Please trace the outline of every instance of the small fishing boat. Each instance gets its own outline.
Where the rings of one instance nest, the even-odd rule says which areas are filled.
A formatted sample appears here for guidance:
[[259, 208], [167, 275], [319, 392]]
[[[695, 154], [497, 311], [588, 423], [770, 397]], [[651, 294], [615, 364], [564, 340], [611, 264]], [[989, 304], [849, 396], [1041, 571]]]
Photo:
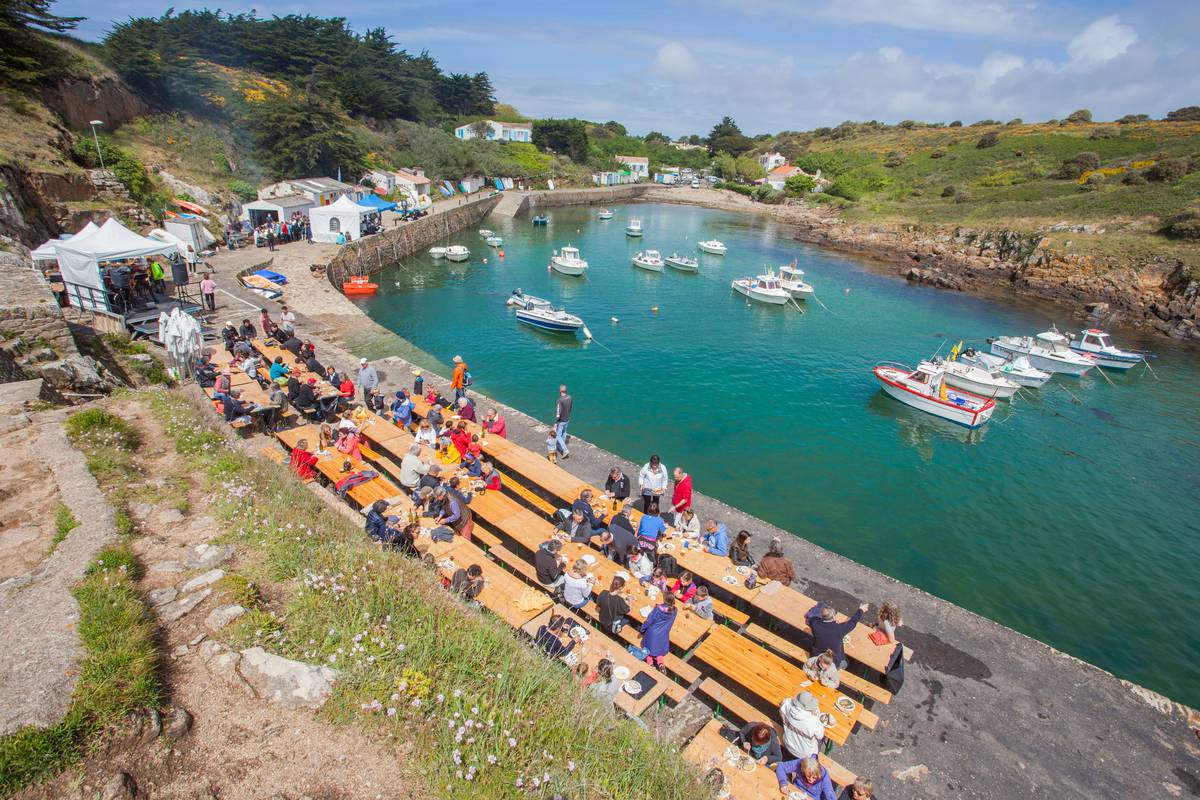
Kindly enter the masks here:
[[437, 246], [429, 249], [428, 254], [431, 258], [438, 259], [443, 259], [446, 255], [447, 248], [443, 246]]
[[626, 236], [637, 237], [641, 237], [643, 234], [643, 228], [641, 220], [636, 218], [630, 220], [625, 230]]
[[588, 262], [581, 258], [579, 249], [569, 245], [560, 251], [555, 251], [550, 262], [551, 269], [562, 274], [572, 276], [579, 276], [584, 274], [588, 268]]
[[479, 233], [480, 237], [485, 239], [494, 235], [494, 232], [488, 229], [479, 229], [478, 233]]
[[378, 284], [371, 282], [367, 276], [352, 276], [342, 284], [343, 292], [346, 296], [369, 296], [374, 294], [378, 288]]
[[993, 375], [989, 370], [972, 364], [954, 360], [947, 360], [942, 366], [945, 371], [945, 380], [948, 385], [985, 397], [1002, 398], [1010, 398], [1021, 388], [1016, 382], [1002, 376]]
[[1003, 356], [1025, 355], [1034, 367], [1044, 371], [1082, 376], [1097, 364], [1090, 355], [1078, 353], [1069, 348], [1067, 338], [1053, 329], [1033, 336], [1000, 336], [988, 340], [993, 353]]
[[1052, 377], [1052, 373], [1036, 369], [1025, 356], [1018, 356], [1008, 359], [993, 354], [977, 351], [970, 347], [960, 354], [959, 361], [974, 365], [987, 370], [995, 377], [1003, 377], [1025, 387], [1038, 388], [1043, 385]]
[[727, 248], [721, 241], [713, 240], [701, 241], [697, 243], [701, 250], [710, 254], [725, 255], [727, 252]]
[[778, 278], [769, 273], [751, 278], [746, 278], [734, 280], [731, 285], [734, 290], [754, 301], [767, 304], [783, 305], [789, 302], [790, 294], [783, 289]]
[[814, 294], [814, 288], [802, 279], [806, 272], [797, 268], [794, 264], [781, 266], [779, 270], [780, 285], [794, 298], [806, 300]]
[[664, 262], [660, 254], [657, 250], [645, 250], [639, 252], [633, 256], [632, 261], [633, 265], [649, 271], [658, 272], [662, 272], [664, 268]]
[[445, 248], [445, 258], [451, 261], [458, 262], [467, 261], [470, 257], [470, 253], [469, 249], [462, 245], [452, 245]]
[[978, 427], [986, 423], [994, 413], [995, 403], [993, 399], [957, 389], [947, 388], [944, 365], [929, 361], [921, 361], [915, 370], [903, 366], [880, 364], [873, 369], [884, 391], [890, 396], [911, 407], [970, 428]]
[[603, 220], [607, 220], [612, 219], [614, 215], [612, 211], [606, 208], [604, 208], [599, 211], [598, 215], [598, 219]]
[[1109, 335], [1101, 329], [1088, 329], [1081, 332], [1078, 337], [1071, 337], [1069, 347], [1074, 351], [1091, 356], [1100, 367], [1111, 369], [1126, 370], [1146, 360], [1151, 355], [1142, 351], [1127, 350], [1114, 346]]
[[582, 319], [561, 309], [535, 307], [533, 308], [521, 308], [516, 311], [516, 318], [520, 321], [547, 331], [560, 332], [574, 332], [585, 326]]
[[664, 263], [668, 266], [681, 271], [690, 272], [698, 272], [699, 266], [699, 262], [695, 259], [674, 253], [672, 255], [664, 259]]
[[486, 244], [493, 247], [500, 247], [503, 243], [503, 238], [497, 235], [492, 235], [485, 239]]
[[551, 308], [552, 304], [547, 300], [533, 296], [524, 294], [522, 289], [518, 288], [513, 290], [512, 294], [506, 299], [506, 305], [513, 306], [524, 309], [533, 308]]
[[542, 215], [537, 215], [532, 218], [532, 224], [536, 226], [544, 226], [549, 224], [549, 217]]

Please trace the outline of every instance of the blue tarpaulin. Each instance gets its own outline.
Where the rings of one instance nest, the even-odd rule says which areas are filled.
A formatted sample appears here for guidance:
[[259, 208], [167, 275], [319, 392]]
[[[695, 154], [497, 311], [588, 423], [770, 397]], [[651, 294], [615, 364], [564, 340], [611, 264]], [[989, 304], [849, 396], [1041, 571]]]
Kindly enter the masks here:
[[393, 210], [397, 207], [396, 203], [385, 200], [374, 194], [369, 194], [356, 202], [360, 205], [379, 210], [380, 211]]

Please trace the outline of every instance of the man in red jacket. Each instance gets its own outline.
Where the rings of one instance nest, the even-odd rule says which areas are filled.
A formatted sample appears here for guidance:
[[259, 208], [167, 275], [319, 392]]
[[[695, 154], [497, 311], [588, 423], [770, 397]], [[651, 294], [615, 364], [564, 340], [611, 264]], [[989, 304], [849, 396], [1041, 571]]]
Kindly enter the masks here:
[[692, 506], [692, 477], [677, 466], [672, 470], [675, 483], [672, 498], [671, 511], [673, 515], [681, 513], [684, 509]]

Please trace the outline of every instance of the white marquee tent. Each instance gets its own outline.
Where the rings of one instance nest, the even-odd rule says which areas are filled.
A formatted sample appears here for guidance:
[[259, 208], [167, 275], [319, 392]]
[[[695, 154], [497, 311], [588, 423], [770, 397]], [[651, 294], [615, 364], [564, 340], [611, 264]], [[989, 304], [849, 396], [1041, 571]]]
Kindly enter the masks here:
[[159, 254], [170, 255], [179, 252], [176, 244], [144, 237], [128, 229], [114, 218], [110, 218], [97, 231], [83, 238], [77, 237], [57, 245], [58, 262], [71, 304], [81, 308], [107, 310], [107, 301], [103, 299], [103, 283], [100, 272], [100, 263]]
[[68, 242], [81, 241], [100, 229], [94, 222], [89, 221], [81, 230], [72, 236], [49, 240], [41, 245], [31, 253], [33, 261], [57, 261], [58, 255], [58, 247]]
[[378, 213], [378, 209], [360, 205], [344, 195], [330, 205], [313, 208], [309, 211], [309, 216], [313, 240], [319, 242], [336, 242], [339, 233], [346, 234], [347, 240], [361, 238], [362, 221], [365, 217]]

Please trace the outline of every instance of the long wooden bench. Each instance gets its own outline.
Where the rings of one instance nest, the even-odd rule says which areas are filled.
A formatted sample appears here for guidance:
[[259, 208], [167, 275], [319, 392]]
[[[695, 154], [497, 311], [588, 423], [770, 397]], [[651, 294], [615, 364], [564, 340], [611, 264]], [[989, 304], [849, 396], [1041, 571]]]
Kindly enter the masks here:
[[549, 517], [553, 517], [556, 511], [556, 507], [526, 487], [513, 477], [511, 473], [501, 472], [503, 490], [508, 491], [515, 495], [523, 502]]
[[[737, 719], [741, 720], [743, 724], [756, 721], [766, 722], [772, 725], [780, 737], [783, 733], [783, 728], [778, 720], [779, 714], [778, 709], [768, 713], [723, 687], [712, 678], [706, 678], [697, 687], [698, 691], [711, 699], [718, 707], [718, 712], [727, 712]], [[832, 781], [841, 788], [851, 784], [858, 778], [855, 774], [824, 754], [818, 754], [819, 761], [827, 770]]]
[[280, 448], [266, 445], [259, 449], [261, 455], [277, 464], [282, 465], [288, 463], [288, 457]]
[[[802, 665], [811, 656], [805, 649], [757, 624], [751, 624], [742, 632], [747, 636], [796, 661]], [[890, 703], [893, 695], [889, 691], [847, 670], [840, 670], [841, 686], [858, 692], [864, 696], [885, 704]]]
[[749, 622], [749, 615], [730, 605], [709, 595], [712, 600], [715, 614], [735, 624], [736, 627], [740, 628]]

